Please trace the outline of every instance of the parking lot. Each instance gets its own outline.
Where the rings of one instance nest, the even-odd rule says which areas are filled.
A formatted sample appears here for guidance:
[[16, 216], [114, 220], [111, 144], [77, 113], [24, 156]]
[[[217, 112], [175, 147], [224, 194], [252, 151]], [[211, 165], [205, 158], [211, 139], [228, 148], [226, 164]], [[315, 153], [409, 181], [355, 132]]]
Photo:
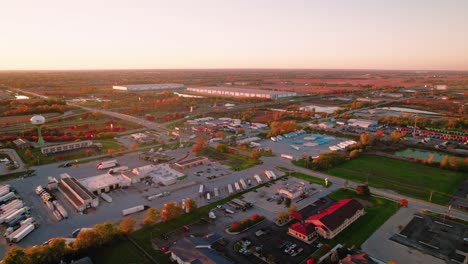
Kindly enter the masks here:
[[[303, 135], [288, 139], [284, 138], [283, 140], [275, 142], [269, 139], [260, 142], [262, 148], [267, 149], [272, 148], [273, 152], [279, 154], [284, 154], [292, 156], [296, 159], [300, 159], [304, 153], [309, 156], [313, 157], [325, 152], [330, 152], [329, 147], [348, 140], [349, 139], [340, 138], [332, 136], [326, 136], [310, 134]], [[313, 137], [321, 137], [322, 139], [326, 139], [326, 141], [310, 140], [306, 139]], [[310, 146], [304, 145], [308, 143], [316, 143], [316, 146]], [[297, 147], [298, 149], [291, 148], [292, 145]]]
[[[214, 188], [219, 188], [219, 197], [212, 197], [211, 202], [230, 195], [226, 186], [242, 179], [246, 181], [256, 174], [262, 175], [262, 179], [266, 181], [264, 174], [267, 165], [262, 165], [238, 172], [231, 172], [221, 164], [215, 162], [205, 166], [192, 168], [194, 172], [201, 171], [207, 171], [210, 166], [213, 173], [227, 172], [225, 176], [208, 179], [206, 174], [202, 177], [189, 174], [185, 179], [171, 186], [148, 185], [143, 182], [137, 183], [125, 189], [112, 190], [108, 195], [113, 198], [113, 203], [108, 203], [101, 199], [98, 207], [87, 211], [86, 215], [78, 214], [70, 203], [58, 194], [58, 199], [68, 212], [70, 217], [59, 222], [53, 217], [52, 213], [44, 204], [40, 197], [34, 192], [34, 188], [39, 185], [47, 185], [47, 176], [58, 177], [62, 173], [67, 173], [71, 176], [79, 179], [105, 173], [104, 171], [96, 169], [97, 161], [74, 165], [70, 167], [60, 167], [58, 163], [30, 168], [36, 170], [36, 176], [10, 180], [4, 183], [9, 184], [16, 189], [26, 205], [31, 208], [31, 214], [37, 221], [40, 226], [18, 244], [23, 247], [40, 244], [53, 237], [69, 237], [72, 231], [78, 228], [93, 226], [106, 221], [119, 222], [122, 217], [122, 210], [137, 205], [144, 205], [159, 208], [165, 203], [171, 201], [181, 202], [184, 198], [193, 198], [199, 207], [209, 203], [205, 196], [199, 196], [199, 187], [202, 183], [207, 191], [213, 192]], [[150, 162], [138, 159], [140, 153], [131, 153], [123, 156], [115, 157], [119, 164], [133, 168], [151, 164]], [[176, 160], [186, 155], [190, 148], [182, 148], [163, 152], [167, 155], [172, 156]], [[163, 192], [170, 192], [170, 195], [148, 201], [146, 197]], [[3, 241], [0, 245], [0, 254], [4, 254], [8, 246]], [[143, 218], [144, 212], [131, 215], [139, 220]], [[246, 216], [252, 213], [248, 211], [244, 212], [241, 211], [234, 216], [245, 214]], [[256, 186], [258, 182], [251, 180], [251, 187]], [[227, 215], [226, 219], [232, 220], [233, 215]], [[279, 177], [280, 171], [275, 171]], [[226, 222], [225, 227], [231, 224]], [[239, 192], [234, 190], [233, 194]], [[239, 191], [245, 190], [242, 187]], [[218, 168], [217, 172], [214, 168]]]

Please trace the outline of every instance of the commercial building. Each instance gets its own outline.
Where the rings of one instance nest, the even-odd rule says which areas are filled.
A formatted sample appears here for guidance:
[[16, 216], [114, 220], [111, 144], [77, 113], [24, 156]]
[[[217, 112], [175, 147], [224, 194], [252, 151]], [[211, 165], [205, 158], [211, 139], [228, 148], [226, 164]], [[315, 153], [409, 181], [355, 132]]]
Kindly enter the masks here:
[[44, 147], [41, 148], [41, 152], [44, 154], [49, 154], [58, 152], [71, 150], [83, 148], [90, 147], [94, 144], [91, 140], [84, 140], [86, 141], [81, 141], [63, 144], [55, 145]]
[[314, 224], [310, 223], [297, 222], [289, 227], [288, 230], [289, 235], [309, 243], [311, 241], [317, 236], [316, 228]]
[[361, 253], [363, 252], [351, 255], [347, 255], [344, 259], [340, 260], [339, 264], [376, 264], [379, 262], [374, 261], [370, 256], [365, 253]]
[[378, 126], [378, 122], [374, 120], [358, 119], [350, 119], [349, 118], [348, 123], [349, 126], [358, 127], [366, 129], [372, 128]]
[[183, 161], [177, 162], [174, 164], [177, 168], [182, 169], [184, 169], [201, 165], [205, 164], [210, 160], [206, 157], [201, 156], [195, 158]]
[[207, 264], [229, 264], [233, 263], [220, 254], [215, 250], [211, 248], [211, 245], [220, 241], [224, 238], [217, 234], [211, 234], [204, 237], [186, 237], [179, 240], [175, 242], [173, 246], [170, 247], [171, 255], [171, 259], [179, 264], [196, 264], [200, 263]]
[[208, 95], [216, 96], [231, 97], [246, 97], [255, 98], [276, 99], [290, 97], [298, 95], [294, 92], [281, 91], [277, 91], [254, 89], [241, 88], [231, 87], [197, 87], [195, 88], [187, 88], [187, 91], [197, 93]]
[[345, 199], [337, 202], [333, 204], [329, 207], [318, 214], [311, 216], [304, 222], [314, 224], [319, 235], [326, 239], [332, 239], [361, 216], [364, 214], [364, 208], [357, 200], [353, 199]]
[[289, 198], [291, 199], [295, 199], [300, 197], [303, 193], [304, 195], [304, 186], [303, 186], [299, 184], [291, 184], [293, 185], [288, 185], [284, 187], [279, 189], [278, 192], [279, 194]]
[[60, 175], [61, 179], [57, 186], [59, 190], [76, 209], [77, 211], [81, 212], [88, 208], [92, 207], [96, 207], [99, 205], [99, 201], [97, 197], [87, 189], [79, 182], [66, 173]]
[[113, 88], [114, 90], [123, 91], [150, 91], [161, 90], [178, 89], [182, 89], [186, 87], [182, 84], [169, 83], [165, 83], [163, 84], [145, 84], [125, 85], [118, 86], [114, 85]]
[[131, 183], [134, 183], [142, 181], [146, 178], [151, 178], [154, 183], [164, 185], [170, 185], [176, 182], [177, 178], [184, 176], [184, 174], [171, 168], [168, 164], [160, 164], [156, 165], [148, 165], [136, 168], [131, 171], [122, 172], [121, 176], [125, 179]]

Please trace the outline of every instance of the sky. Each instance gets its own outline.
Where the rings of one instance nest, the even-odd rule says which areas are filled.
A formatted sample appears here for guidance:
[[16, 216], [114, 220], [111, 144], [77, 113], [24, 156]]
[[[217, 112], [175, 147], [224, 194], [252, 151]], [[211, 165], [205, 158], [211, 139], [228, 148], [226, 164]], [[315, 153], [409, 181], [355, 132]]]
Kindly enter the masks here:
[[8, 0], [0, 2], [0, 70], [61, 70], [84, 69], [167, 69], [256, 68], [356, 69], [451, 70], [468, 70], [468, 1], [464, 0], [245, 0], [82, 0]]

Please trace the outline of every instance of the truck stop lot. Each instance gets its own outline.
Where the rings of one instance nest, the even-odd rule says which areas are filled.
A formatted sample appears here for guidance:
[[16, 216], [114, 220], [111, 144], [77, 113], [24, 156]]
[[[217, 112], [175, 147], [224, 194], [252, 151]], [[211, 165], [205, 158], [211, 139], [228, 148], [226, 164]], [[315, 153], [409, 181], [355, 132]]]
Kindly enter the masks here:
[[[181, 200], [189, 197], [194, 199], [199, 207], [208, 203], [205, 197], [200, 197], [198, 193], [199, 185], [203, 184], [206, 190], [213, 191], [214, 187], [219, 188], [221, 198], [228, 196], [227, 185], [242, 178], [246, 179], [256, 174], [262, 174], [266, 169], [270, 169], [266, 164], [254, 167], [243, 171], [235, 172], [225, 176], [209, 180], [205, 177], [201, 177], [190, 175], [182, 181], [170, 186], [148, 186], [143, 181], [127, 188], [114, 190], [108, 193], [114, 202], [109, 203], [101, 199], [98, 207], [87, 211], [85, 216], [77, 213], [73, 206], [58, 193], [57, 198], [69, 213], [69, 217], [59, 222], [53, 217], [52, 213], [45, 205], [39, 196], [35, 193], [34, 188], [39, 185], [47, 185], [47, 176], [58, 177], [62, 173], [67, 173], [78, 180], [83, 178], [101, 174], [106, 171], [96, 169], [96, 165], [100, 160], [64, 168], [59, 168], [58, 163], [35, 167], [37, 176], [21, 179], [15, 179], [5, 182], [15, 188], [27, 206], [31, 207], [31, 214], [36, 220], [40, 226], [18, 244], [23, 247], [40, 244], [53, 237], [70, 237], [72, 230], [83, 227], [90, 227], [102, 222], [109, 221], [118, 223], [122, 218], [122, 210], [141, 204], [159, 208], [165, 203], [171, 201], [181, 202]], [[137, 153], [133, 153], [114, 158], [122, 165], [134, 168], [150, 164], [149, 162], [140, 160]], [[166, 154], [173, 156], [177, 159], [185, 155], [188, 149], [184, 148], [166, 152]], [[146, 197], [160, 193], [170, 191], [170, 195], [148, 201]], [[3, 241], [0, 245], [0, 253], [4, 255], [8, 246]], [[144, 211], [131, 215], [139, 220], [143, 219]], [[217, 168], [222, 169], [222, 165], [214, 163]], [[252, 179], [252, 186], [258, 185]], [[213, 196], [212, 200], [216, 200]]]

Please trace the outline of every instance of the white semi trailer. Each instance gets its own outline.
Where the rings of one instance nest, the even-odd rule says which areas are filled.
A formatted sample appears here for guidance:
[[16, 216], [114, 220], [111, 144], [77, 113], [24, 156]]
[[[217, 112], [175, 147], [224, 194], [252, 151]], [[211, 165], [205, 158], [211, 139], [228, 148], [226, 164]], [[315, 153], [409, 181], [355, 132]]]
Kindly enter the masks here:
[[143, 205], [139, 205], [137, 206], [136, 206], [122, 210], [122, 215], [125, 216], [142, 211], [146, 209], [147, 208]]
[[17, 243], [21, 241], [22, 239], [28, 235], [35, 229], [35, 225], [33, 224], [29, 224], [22, 226], [18, 229], [9, 235], [8, 234], [7, 240], [13, 243]]

